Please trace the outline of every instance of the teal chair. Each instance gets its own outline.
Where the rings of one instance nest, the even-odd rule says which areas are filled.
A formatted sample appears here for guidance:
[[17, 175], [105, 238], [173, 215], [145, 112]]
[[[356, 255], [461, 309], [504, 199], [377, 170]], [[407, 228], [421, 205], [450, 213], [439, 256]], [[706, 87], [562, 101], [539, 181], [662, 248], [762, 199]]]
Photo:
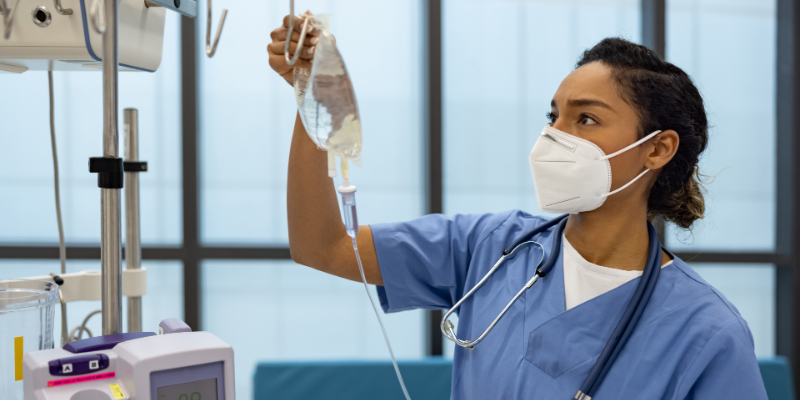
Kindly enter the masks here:
[[768, 396], [769, 400], [795, 400], [794, 390], [791, 371], [787, 357], [778, 356], [770, 359], [759, 359], [759, 366]]
[[[390, 361], [331, 361], [329, 362], [303, 362], [259, 363], [254, 378], [254, 400], [404, 400], [403, 394]], [[399, 362], [399, 366], [411, 398], [415, 400], [445, 400], [450, 399], [452, 367], [452, 361], [440, 358], [431, 358], [423, 360]]]

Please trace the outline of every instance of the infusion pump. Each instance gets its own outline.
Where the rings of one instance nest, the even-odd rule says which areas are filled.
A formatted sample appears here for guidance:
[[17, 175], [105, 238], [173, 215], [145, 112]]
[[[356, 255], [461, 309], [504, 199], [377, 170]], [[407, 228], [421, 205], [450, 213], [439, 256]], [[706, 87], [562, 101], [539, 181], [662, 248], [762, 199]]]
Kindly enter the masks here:
[[[233, 348], [209, 332], [192, 332], [181, 320], [164, 320], [159, 328], [163, 334], [145, 333], [129, 333], [97, 337], [71, 343], [63, 348], [36, 351], [25, 354], [23, 361], [24, 400], [235, 400], [234, 363]], [[165, 328], [178, 327], [173, 334]]]
[[[102, 69], [104, 11], [103, 0], [5, 0], [9, 9], [0, 18], [0, 73], [21, 73], [32, 70], [81, 71]], [[191, 17], [196, 16], [197, 6], [195, 0], [119, 0], [118, 17], [119, 36], [118, 55], [121, 71], [130, 70], [154, 72], [161, 64], [166, 12], [167, 8]], [[5, 38], [3, 34], [9, 23], [11, 27], [9, 37]]]

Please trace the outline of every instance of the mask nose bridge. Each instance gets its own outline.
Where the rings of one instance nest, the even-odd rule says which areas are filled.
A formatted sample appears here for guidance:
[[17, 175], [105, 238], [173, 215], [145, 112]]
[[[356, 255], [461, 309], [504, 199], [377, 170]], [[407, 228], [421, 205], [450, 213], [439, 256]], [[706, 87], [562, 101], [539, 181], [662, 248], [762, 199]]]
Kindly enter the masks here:
[[545, 131], [541, 136], [546, 139], [563, 148], [566, 150], [574, 153], [577, 148], [577, 144], [571, 142], [564, 138], [560, 138]]

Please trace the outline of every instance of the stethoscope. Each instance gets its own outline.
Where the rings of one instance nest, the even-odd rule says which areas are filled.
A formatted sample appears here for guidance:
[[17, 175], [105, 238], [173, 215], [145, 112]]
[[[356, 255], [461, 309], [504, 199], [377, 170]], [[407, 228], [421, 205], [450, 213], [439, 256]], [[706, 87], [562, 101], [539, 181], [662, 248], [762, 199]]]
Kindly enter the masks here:
[[[547, 222], [524, 234], [514, 242], [512, 246], [503, 251], [503, 255], [481, 280], [469, 291], [443, 316], [440, 327], [445, 337], [462, 347], [472, 349], [481, 342], [517, 299], [526, 291], [534, 285], [537, 280], [546, 276], [555, 264], [561, 249], [563, 233], [568, 215], [562, 215]], [[535, 245], [542, 249], [543, 255], [538, 264], [534, 275], [512, 299], [482, 334], [473, 341], [460, 340], [456, 336], [453, 324], [447, 319], [459, 306], [487, 281], [492, 274], [508, 259], [513, 257], [518, 250], [529, 245]], [[652, 225], [648, 223], [649, 241], [648, 259], [640, 281], [629, 304], [599, 357], [580, 389], [572, 399], [576, 400], [590, 400], [597, 390], [621, 351], [631, 336], [653, 292], [661, 270], [662, 246]], [[549, 257], [545, 261], [544, 250], [541, 244], [530, 239], [549, 229], [556, 225]]]

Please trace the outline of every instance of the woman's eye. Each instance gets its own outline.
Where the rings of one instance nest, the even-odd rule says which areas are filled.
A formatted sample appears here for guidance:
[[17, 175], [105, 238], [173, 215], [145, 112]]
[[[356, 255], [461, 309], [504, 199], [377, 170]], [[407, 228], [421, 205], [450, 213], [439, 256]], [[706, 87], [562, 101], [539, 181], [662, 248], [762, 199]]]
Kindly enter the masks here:
[[557, 115], [551, 112], [547, 112], [549, 113], [546, 113], [546, 117], [549, 121], [550, 125], [551, 124], [555, 123], [557, 119]]
[[593, 125], [597, 124], [597, 122], [589, 116], [583, 115], [580, 120], [581, 124], [586, 125]]

